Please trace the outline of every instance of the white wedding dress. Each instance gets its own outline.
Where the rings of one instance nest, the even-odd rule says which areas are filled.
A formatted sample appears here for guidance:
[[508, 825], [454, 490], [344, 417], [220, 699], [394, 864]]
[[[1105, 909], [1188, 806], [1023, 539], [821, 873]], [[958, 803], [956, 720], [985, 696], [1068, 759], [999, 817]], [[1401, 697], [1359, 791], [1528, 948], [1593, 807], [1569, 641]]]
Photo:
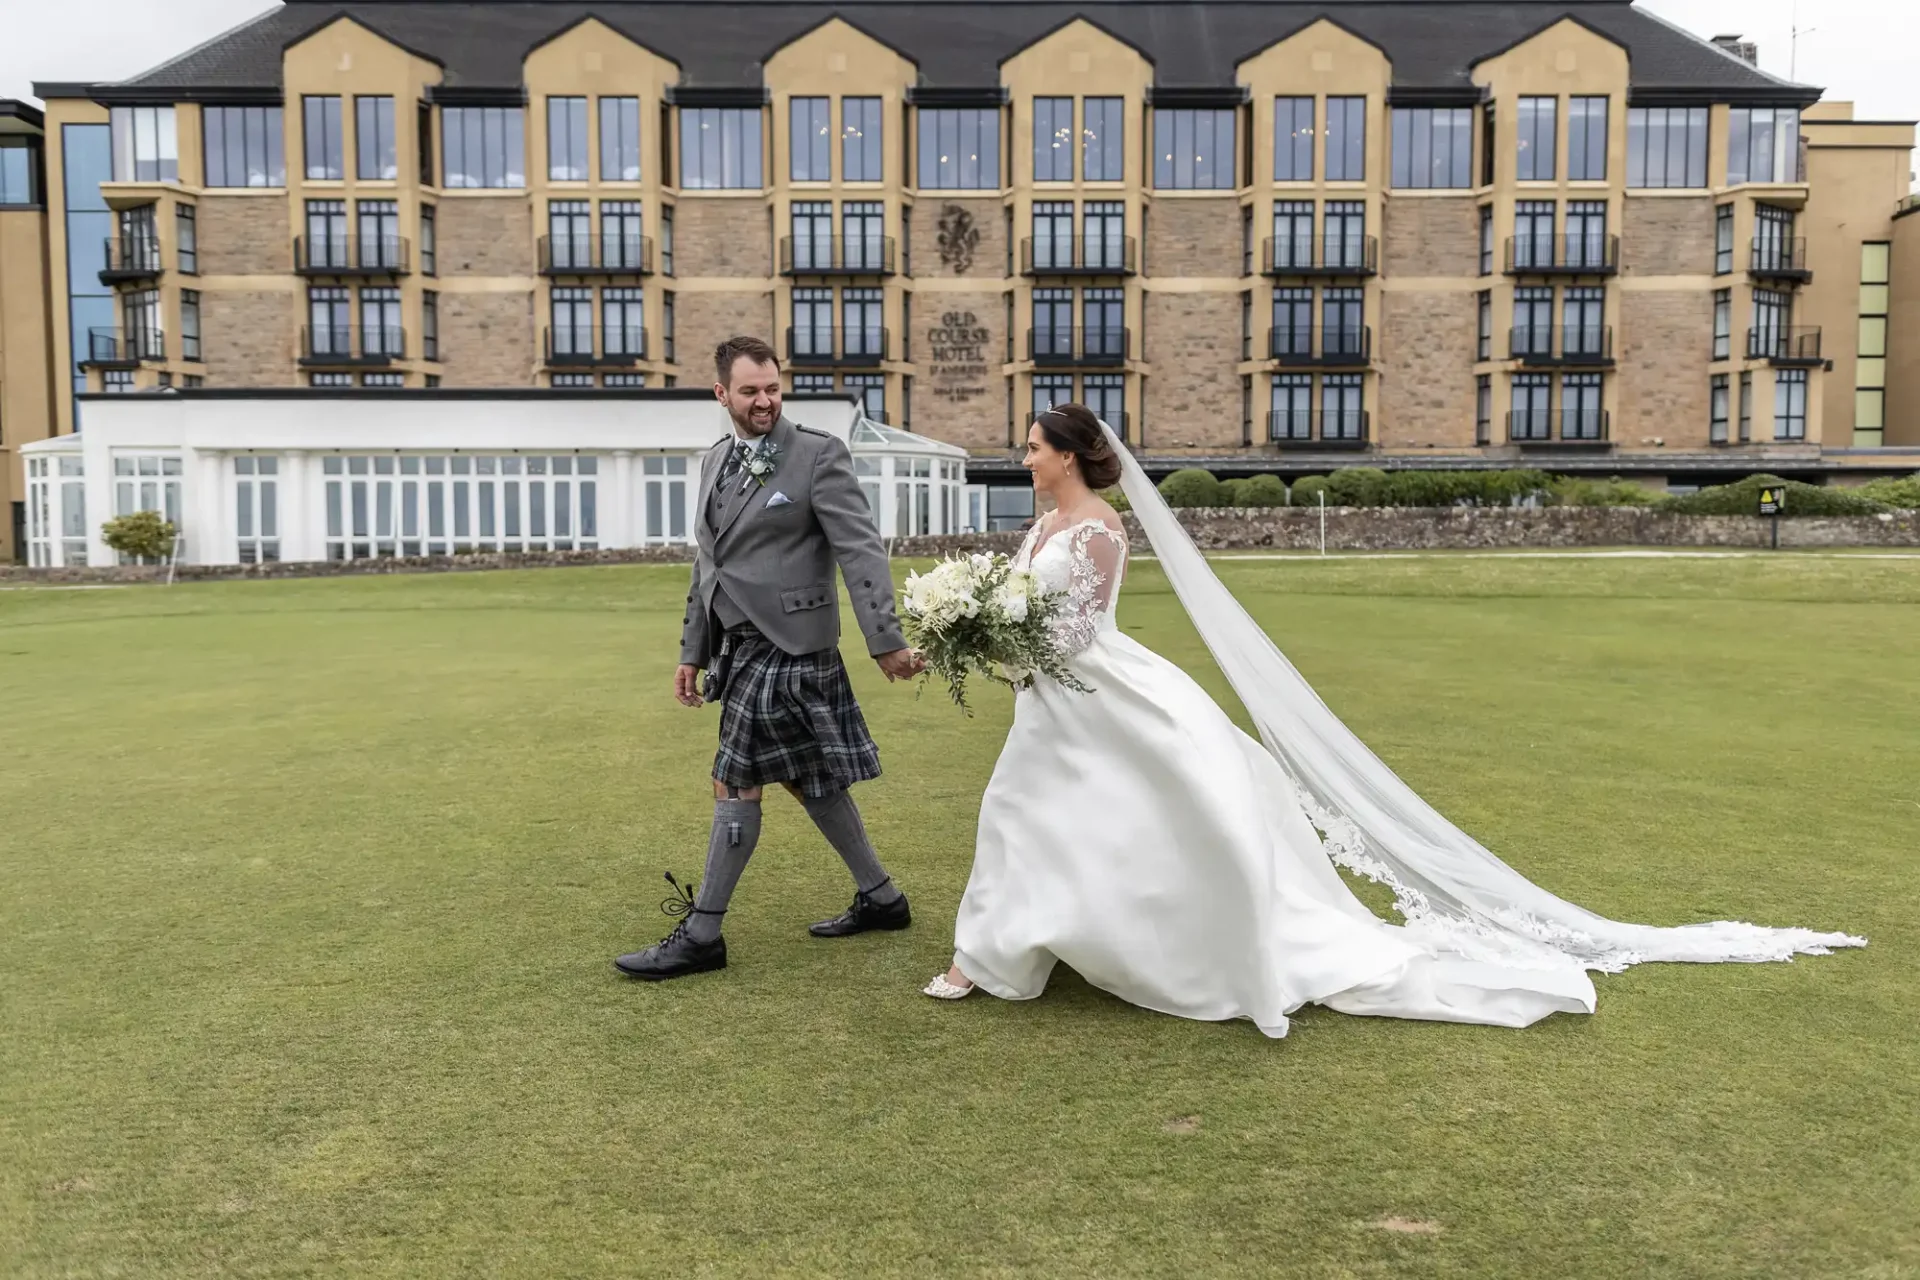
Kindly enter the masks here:
[[[1666, 929], [1604, 921], [1535, 887], [1432, 811], [1345, 730], [1220, 584], [1118, 441], [1127, 474], [1127, 493], [1177, 591], [1266, 740], [1246, 735], [1187, 674], [1116, 628], [1115, 611], [1127, 553], [1121, 533], [1096, 520], [1054, 529], [1051, 516], [1031, 530], [1018, 561], [1068, 601], [1056, 633], [1087, 693], [1042, 676], [1016, 695], [1015, 720], [981, 803], [974, 868], [956, 919], [955, 964], [980, 990], [1016, 1001], [1040, 996], [1055, 964], [1064, 962], [1092, 984], [1141, 1007], [1205, 1021], [1248, 1017], [1269, 1036], [1285, 1036], [1290, 1013], [1310, 1002], [1351, 1014], [1521, 1027], [1555, 1012], [1592, 1013], [1596, 996], [1587, 969], [1617, 969], [1644, 959], [1769, 960], [1860, 944], [1858, 937], [1728, 923]], [[1334, 861], [1394, 887], [1404, 926], [1383, 922], [1350, 892]]]

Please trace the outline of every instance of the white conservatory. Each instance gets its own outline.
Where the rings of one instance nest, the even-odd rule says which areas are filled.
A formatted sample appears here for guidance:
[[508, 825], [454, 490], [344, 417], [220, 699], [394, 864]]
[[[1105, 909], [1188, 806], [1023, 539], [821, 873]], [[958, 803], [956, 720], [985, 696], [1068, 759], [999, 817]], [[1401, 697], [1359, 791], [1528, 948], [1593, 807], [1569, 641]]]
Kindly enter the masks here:
[[[630, 547], [689, 542], [699, 456], [729, 427], [710, 391], [692, 389], [594, 393], [532, 389], [341, 390], [204, 390], [82, 397], [83, 431], [22, 446], [28, 481], [28, 564], [39, 567], [114, 564], [118, 556], [101, 541], [101, 525], [115, 516], [150, 509], [178, 528], [177, 559], [208, 564]], [[785, 401], [789, 418], [848, 440], [857, 473], [885, 537], [962, 532], [967, 451], [867, 420], [849, 395], [793, 395]]]

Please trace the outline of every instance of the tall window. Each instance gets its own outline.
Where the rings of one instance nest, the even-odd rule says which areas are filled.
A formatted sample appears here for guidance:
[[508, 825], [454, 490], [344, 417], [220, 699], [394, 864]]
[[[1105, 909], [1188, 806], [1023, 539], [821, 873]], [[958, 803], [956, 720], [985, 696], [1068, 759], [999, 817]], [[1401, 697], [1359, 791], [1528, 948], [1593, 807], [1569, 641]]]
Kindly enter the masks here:
[[674, 209], [672, 205], [665, 205], [660, 211], [660, 249], [662, 274], [669, 276], [674, 275]]
[[1125, 423], [1124, 404], [1124, 374], [1088, 374], [1083, 377], [1082, 401], [1100, 420], [1122, 433]]
[[1033, 180], [1037, 182], [1069, 182], [1073, 180], [1074, 135], [1074, 99], [1070, 97], [1036, 97], [1033, 101]]
[[1514, 374], [1512, 380], [1509, 436], [1514, 441], [1538, 441], [1551, 439], [1551, 374]]
[[1125, 206], [1123, 201], [1088, 201], [1084, 211], [1082, 264], [1089, 267], [1117, 271], [1125, 268]]
[[1273, 378], [1270, 391], [1269, 437], [1272, 441], [1309, 440], [1312, 436], [1311, 402], [1312, 398], [1312, 376], [1308, 374], [1280, 374]]
[[1475, 444], [1484, 445], [1491, 443], [1492, 409], [1492, 378], [1490, 374], [1481, 374], [1476, 376], [1475, 415]]
[[1085, 331], [1083, 353], [1088, 356], [1122, 357], [1126, 355], [1126, 337], [1124, 325], [1124, 290], [1117, 288], [1088, 288], [1083, 291], [1082, 306], [1083, 327]]
[[1273, 239], [1270, 265], [1276, 269], [1311, 269], [1313, 262], [1315, 207], [1312, 201], [1276, 201], [1273, 207]]
[[238, 542], [238, 558], [241, 563], [273, 562], [279, 560], [278, 507], [278, 458], [273, 455], [242, 454], [234, 456], [236, 533]]
[[41, 203], [37, 167], [37, 151], [28, 145], [25, 138], [0, 136], [0, 205], [36, 205]]
[[863, 415], [877, 422], [887, 422], [885, 405], [885, 385], [886, 379], [884, 374], [845, 374], [843, 378], [844, 389], [857, 395]]
[[404, 356], [400, 290], [390, 287], [362, 287], [360, 292], [362, 351], [368, 354], [383, 354], [395, 357]]
[[847, 182], [878, 182], [883, 180], [883, 129], [880, 97], [846, 97], [841, 100], [842, 122], [842, 181]]
[[1476, 359], [1485, 361], [1492, 358], [1493, 320], [1493, 309], [1492, 294], [1491, 290], [1481, 290], [1477, 296], [1477, 336]]
[[1161, 189], [1188, 189], [1231, 190], [1237, 186], [1237, 111], [1233, 109], [1156, 108], [1153, 113], [1155, 174], [1154, 186]]
[[1730, 289], [1719, 289], [1713, 293], [1713, 325], [1711, 359], [1724, 360], [1731, 357], [1731, 336], [1732, 294]]
[[844, 350], [847, 356], [885, 357], [884, 294], [883, 289], [868, 287], [850, 287], [842, 290], [841, 307]]
[[880, 201], [846, 201], [841, 207], [842, 261], [848, 268], [858, 270], [881, 270], [884, 266], [884, 203]]
[[305, 175], [309, 180], [341, 180], [344, 176], [343, 143], [341, 113], [341, 98], [336, 95], [309, 95], [303, 98], [304, 151]]
[[191, 361], [202, 360], [200, 297], [199, 291], [183, 289], [180, 295], [180, 314], [181, 320], [182, 358]]
[[1364, 290], [1357, 287], [1329, 287], [1322, 291], [1322, 352], [1327, 355], [1357, 356], [1364, 353], [1366, 346], [1363, 313]]
[[524, 108], [518, 107], [447, 107], [442, 109], [444, 185], [450, 188], [523, 188], [525, 184]]
[[1753, 393], [1752, 375], [1750, 371], [1743, 371], [1739, 377], [1738, 400], [1738, 442], [1747, 443], [1751, 441], [1751, 429], [1753, 402]]
[[833, 269], [834, 262], [833, 241], [833, 204], [829, 201], [794, 201], [790, 210], [793, 262], [794, 270], [803, 272]]
[[438, 292], [426, 289], [422, 294], [422, 357], [430, 361], [438, 361], [440, 357], [438, 342]]
[[795, 97], [789, 99], [790, 149], [790, 180], [797, 182], [827, 182], [831, 180], [831, 99], [823, 96]]
[[1415, 189], [1442, 189], [1465, 188], [1471, 186], [1472, 113], [1470, 108], [1392, 108], [1392, 187]]
[[1564, 290], [1562, 302], [1562, 353], [1569, 356], [1601, 357], [1608, 354], [1605, 338], [1604, 317], [1605, 289], [1598, 286], [1569, 286]]
[[552, 351], [555, 355], [578, 356], [592, 356], [595, 350], [593, 338], [593, 289], [586, 287], [553, 287], [551, 294]]
[[1569, 373], [1561, 377], [1562, 439], [1600, 441], [1606, 437], [1604, 414], [1602, 407], [1603, 375], [1596, 373]]
[[1310, 356], [1312, 352], [1312, 313], [1313, 289], [1304, 287], [1275, 288], [1274, 294], [1269, 353], [1272, 357]]
[[1710, 411], [1709, 438], [1711, 443], [1723, 444], [1728, 442], [1729, 434], [1731, 389], [1729, 376], [1723, 373], [1710, 375]]
[[640, 155], [639, 100], [635, 97], [614, 96], [599, 98], [600, 131], [600, 179], [604, 182], [638, 182], [641, 176]]
[[422, 205], [420, 212], [420, 263], [422, 273], [427, 276], [437, 276], [437, 236], [436, 215], [434, 207], [430, 205]]
[[1316, 140], [1315, 119], [1315, 99], [1309, 96], [1276, 97], [1274, 128], [1274, 181], [1311, 181], [1313, 177], [1314, 144]]
[[1568, 144], [1569, 148], [1567, 174], [1568, 180], [1605, 180], [1607, 172], [1608, 111], [1609, 98], [1602, 96], [1573, 96], [1569, 101]]
[[1491, 100], [1481, 105], [1480, 186], [1490, 187], [1495, 183], [1496, 157], [1497, 120], [1496, 104]]
[[1766, 270], [1779, 270], [1797, 266], [1793, 237], [1795, 216], [1791, 209], [1765, 204], [1756, 204], [1754, 236], [1751, 259], [1754, 266]]
[[358, 265], [364, 268], [393, 268], [401, 265], [398, 205], [392, 200], [358, 201], [356, 216], [359, 245]]
[[1514, 312], [1511, 354], [1516, 357], [1551, 355], [1552, 351], [1552, 310], [1554, 291], [1550, 286], [1521, 286], [1514, 289]]
[[1117, 97], [1089, 97], [1082, 100], [1082, 136], [1083, 176], [1086, 181], [1121, 181], [1124, 176], [1124, 99]]
[[1492, 275], [1494, 263], [1494, 228], [1493, 209], [1491, 205], [1481, 205], [1479, 211], [1478, 243], [1479, 253], [1479, 275]]
[[175, 109], [170, 106], [157, 107], [114, 107], [110, 115], [112, 150], [112, 179], [117, 182], [179, 181]]
[[433, 109], [429, 103], [422, 102], [417, 105], [416, 120], [418, 175], [421, 186], [431, 186], [434, 182]]
[[205, 184], [209, 187], [281, 187], [285, 185], [282, 107], [203, 106], [202, 110]]
[[999, 133], [1001, 116], [998, 109], [942, 109], [920, 108], [919, 113], [919, 163], [918, 184], [921, 189], [998, 189], [1000, 185]]
[[643, 298], [643, 290], [635, 287], [607, 287], [602, 290], [602, 311], [603, 349], [605, 354], [644, 357], [646, 352]]
[[600, 210], [600, 236], [603, 265], [636, 271], [645, 267], [642, 202], [631, 200], [601, 201]]
[[1790, 345], [1789, 336], [1791, 296], [1783, 291], [1755, 288], [1753, 292], [1753, 321], [1748, 353], [1750, 358], [1771, 358], [1786, 354]]
[[1607, 233], [1607, 204], [1604, 200], [1587, 201], [1577, 200], [1568, 202], [1566, 218], [1564, 264], [1570, 267], [1600, 268], [1606, 266], [1609, 247]]
[[1550, 267], [1554, 265], [1554, 233], [1556, 204], [1552, 201], [1517, 201], [1513, 250], [1513, 265], [1522, 270]]
[[589, 176], [587, 108], [588, 99], [583, 96], [559, 96], [547, 98], [549, 180], [559, 182], [585, 182]]
[[1733, 268], [1734, 228], [1734, 208], [1732, 204], [1718, 205], [1716, 212], [1715, 239], [1715, 274], [1729, 274]]
[[1780, 369], [1775, 373], [1775, 411], [1774, 440], [1795, 441], [1806, 439], [1806, 425], [1808, 376], [1806, 369]]
[[792, 291], [794, 328], [790, 345], [790, 355], [797, 357], [808, 356], [829, 356], [833, 354], [833, 289], [821, 287], [796, 288]]
[[313, 287], [308, 290], [308, 315], [309, 325], [308, 350], [315, 355], [349, 355], [353, 352], [350, 291], [340, 287]]
[[1701, 188], [1707, 185], [1708, 108], [1704, 107], [1629, 107], [1628, 112], [1628, 188]]
[[1729, 111], [1728, 184], [1794, 182], [1801, 180], [1799, 160], [1799, 110], [1784, 108], [1734, 108]]
[[1353, 269], [1365, 266], [1365, 205], [1363, 201], [1327, 201], [1324, 213], [1324, 238], [1322, 263], [1327, 266]]
[[1327, 120], [1324, 167], [1324, 175], [1327, 181], [1362, 181], [1365, 176], [1365, 143], [1366, 97], [1329, 97], [1326, 101]]
[[356, 176], [363, 180], [393, 180], [397, 178], [397, 157], [395, 132], [394, 99], [390, 96], [360, 96], [355, 98], [356, 114]]
[[1036, 201], [1033, 206], [1033, 240], [1032, 257], [1034, 269], [1044, 271], [1070, 268], [1074, 262], [1075, 205], [1070, 201]]
[[1033, 379], [1032, 392], [1032, 417], [1036, 418], [1058, 404], [1071, 402], [1074, 396], [1072, 376], [1036, 374]]
[[176, 246], [178, 270], [184, 274], [197, 274], [197, 222], [195, 206], [187, 204], [176, 205]]
[[346, 202], [339, 200], [307, 200], [305, 206], [306, 259], [310, 266], [338, 269], [345, 268], [349, 263], [349, 239]]
[[681, 186], [688, 189], [759, 189], [762, 185], [762, 115], [758, 108], [681, 108]]
[[[1033, 289], [1033, 327], [1031, 356], [1038, 358], [1070, 356], [1073, 352], [1072, 338], [1074, 290], [1066, 288]], [[1071, 378], [1067, 378], [1065, 399], [1071, 399]]]
[[1879, 447], [1883, 442], [1890, 270], [1890, 245], [1885, 242], [1869, 242], [1862, 245], [1859, 304], [1859, 330], [1856, 348], [1856, 385], [1853, 443], [1858, 447]]
[[1363, 376], [1358, 374], [1331, 374], [1323, 376], [1321, 392], [1322, 418], [1322, 440], [1358, 440], [1364, 438], [1364, 417], [1362, 408]]
[[1518, 104], [1517, 143], [1518, 181], [1552, 181], [1556, 173], [1557, 97], [1521, 97]]
[[588, 268], [593, 264], [592, 254], [591, 205], [585, 200], [556, 200], [549, 203], [549, 245], [552, 265], [558, 269]]

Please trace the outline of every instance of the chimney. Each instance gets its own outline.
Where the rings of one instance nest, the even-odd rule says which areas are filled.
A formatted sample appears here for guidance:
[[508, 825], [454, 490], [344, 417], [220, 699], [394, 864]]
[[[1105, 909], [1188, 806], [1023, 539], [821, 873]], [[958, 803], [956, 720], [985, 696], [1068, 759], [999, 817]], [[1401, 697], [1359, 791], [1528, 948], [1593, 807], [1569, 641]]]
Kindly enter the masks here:
[[1755, 43], [1743, 40], [1741, 36], [1736, 34], [1724, 34], [1711, 37], [1711, 44], [1751, 65], [1757, 65], [1757, 47]]

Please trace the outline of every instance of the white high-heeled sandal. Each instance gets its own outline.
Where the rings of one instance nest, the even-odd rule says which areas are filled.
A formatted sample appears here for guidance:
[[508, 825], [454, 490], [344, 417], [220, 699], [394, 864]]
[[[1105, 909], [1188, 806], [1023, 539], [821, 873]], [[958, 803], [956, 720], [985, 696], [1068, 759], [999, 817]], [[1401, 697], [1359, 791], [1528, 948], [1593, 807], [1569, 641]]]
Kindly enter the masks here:
[[971, 994], [975, 989], [974, 985], [961, 986], [951, 983], [944, 973], [935, 976], [929, 984], [922, 989], [922, 994], [938, 1000], [960, 1000]]

